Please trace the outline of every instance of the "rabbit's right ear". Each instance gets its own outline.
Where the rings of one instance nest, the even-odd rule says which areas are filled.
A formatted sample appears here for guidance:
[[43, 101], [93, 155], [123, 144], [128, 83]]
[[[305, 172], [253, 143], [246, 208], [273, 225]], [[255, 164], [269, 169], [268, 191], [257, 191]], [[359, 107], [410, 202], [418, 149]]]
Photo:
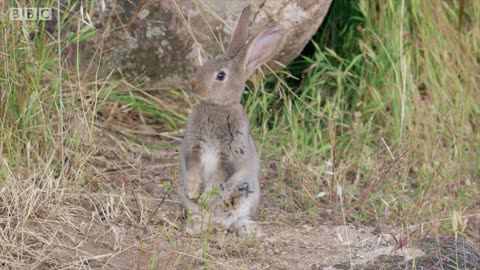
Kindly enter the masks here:
[[227, 49], [226, 56], [232, 58], [244, 47], [247, 41], [248, 35], [248, 27], [251, 9], [249, 5], [243, 9], [241, 14], [236, 23], [233, 31], [229, 45]]
[[245, 78], [248, 78], [253, 72], [256, 68], [270, 60], [274, 55], [277, 51], [281, 45], [285, 32], [285, 28], [281, 25], [274, 25], [262, 31], [255, 36], [242, 50], [236, 57], [236, 59], [240, 64], [243, 68], [243, 74]]

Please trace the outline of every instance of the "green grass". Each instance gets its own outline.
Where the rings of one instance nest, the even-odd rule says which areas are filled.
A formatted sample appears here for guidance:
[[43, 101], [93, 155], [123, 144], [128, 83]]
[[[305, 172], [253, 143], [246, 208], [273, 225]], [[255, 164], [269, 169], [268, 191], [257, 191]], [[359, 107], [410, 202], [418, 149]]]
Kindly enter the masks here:
[[[296, 178], [285, 180], [283, 184], [299, 190], [294, 201], [299, 208], [317, 207], [311, 196], [323, 191], [330, 195], [328, 203], [341, 207], [334, 191], [337, 185], [343, 186], [346, 198], [344, 203], [350, 220], [362, 222], [382, 222], [406, 225], [435, 222], [442, 217], [449, 217], [454, 210], [464, 211], [477, 202], [479, 194], [478, 180], [480, 165], [478, 157], [480, 112], [479, 49], [480, 34], [478, 29], [480, 4], [469, 2], [462, 15], [463, 23], [459, 31], [459, 3], [455, 1], [446, 2], [442, 5], [435, 5], [426, 1], [393, 1], [379, 5], [370, 1], [359, 1], [356, 6], [347, 1], [334, 1], [331, 11], [313, 42], [314, 54], [290, 65], [291, 73], [304, 79], [299, 83], [288, 80], [292, 88], [272, 81], [265, 83], [268, 90], [261, 87], [246, 98], [245, 103], [250, 117], [257, 126], [255, 130], [263, 149], [262, 154], [273, 159], [283, 155], [302, 173]], [[326, 161], [333, 163], [333, 167], [326, 165]], [[276, 196], [286, 196], [279, 192]]]
[[[480, 166], [480, 30], [480, 1], [464, 1], [465, 9], [461, 10], [461, 1], [360, 1], [335, 0], [328, 17], [312, 41], [312, 53], [288, 65], [287, 70], [299, 80], [280, 74], [251, 84], [243, 100], [261, 153], [264, 169], [272, 160], [278, 164], [279, 176], [274, 184], [266, 187], [268, 197], [287, 212], [307, 211], [315, 217], [330, 209], [350, 222], [373, 224], [391, 224], [401, 227], [424, 225], [439, 234], [464, 232], [465, 214], [478, 209]], [[100, 124], [96, 113], [110, 104], [121, 104], [121, 109], [136, 111], [143, 125], [153, 125], [170, 137], [184, 126], [190, 101], [176, 89], [138, 89], [122, 81], [108, 80], [90, 81], [83, 79], [77, 64], [69, 68], [58, 60], [58, 44], [63, 49], [70, 43], [80, 43], [92, 36], [92, 29], [79, 19], [79, 14], [70, 13], [60, 22], [73, 26], [60, 41], [44, 32], [45, 25], [32, 22], [0, 22], [0, 201], [0, 227], [5, 228], [0, 238], [0, 246], [17, 247], [27, 242], [34, 243], [14, 252], [0, 251], [0, 265], [7, 263], [15, 267], [27, 269], [43, 263], [39, 259], [50, 242], [28, 226], [41, 222], [48, 228], [83, 209], [81, 205], [93, 170], [88, 159], [94, 151]], [[177, 148], [176, 144], [163, 144], [151, 144], [151, 148]], [[42, 6], [55, 6], [55, 1], [41, 2]], [[202, 256], [206, 261], [208, 248], [204, 245]], [[123, 199], [114, 200], [112, 195], [110, 204], [119, 204]], [[152, 257], [151, 264], [156, 266], [158, 258]]]
[[[290, 211], [301, 209], [311, 211], [321, 203], [337, 210], [345, 208], [349, 221], [368, 223], [391, 223], [397, 225], [433, 223], [438, 227], [440, 218], [449, 218], [454, 211], [465, 211], [474, 205], [479, 194], [478, 179], [480, 164], [476, 154], [478, 150], [480, 115], [479, 48], [480, 34], [476, 26], [480, 21], [479, 4], [468, 2], [462, 13], [459, 1], [450, 1], [440, 5], [434, 5], [428, 1], [396, 1], [380, 4], [369, 1], [359, 1], [353, 4], [349, 1], [337, 0], [311, 45], [313, 53], [290, 64], [287, 70], [299, 80], [282, 75], [251, 84], [243, 100], [265, 164], [272, 160], [280, 160], [284, 163], [278, 185], [268, 188], [270, 196], [281, 198], [283, 208]], [[130, 90], [124, 94], [113, 94], [114, 98], [130, 104], [141, 112], [161, 120], [166, 130], [175, 130], [185, 124], [184, 112], [147, 99], [145, 93]], [[342, 187], [345, 197], [341, 206], [337, 192], [337, 186]], [[319, 200], [313, 198], [322, 191], [328, 195]], [[443, 229], [450, 230], [451, 223]]]

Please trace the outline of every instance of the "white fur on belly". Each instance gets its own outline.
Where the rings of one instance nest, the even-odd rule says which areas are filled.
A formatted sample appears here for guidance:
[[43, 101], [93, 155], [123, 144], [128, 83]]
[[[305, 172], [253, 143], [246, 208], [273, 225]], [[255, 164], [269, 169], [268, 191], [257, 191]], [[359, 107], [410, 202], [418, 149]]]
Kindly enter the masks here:
[[201, 157], [204, 176], [207, 181], [209, 182], [213, 176], [217, 168], [218, 162], [218, 153], [216, 147], [215, 147], [211, 145], [202, 145], [202, 153]]

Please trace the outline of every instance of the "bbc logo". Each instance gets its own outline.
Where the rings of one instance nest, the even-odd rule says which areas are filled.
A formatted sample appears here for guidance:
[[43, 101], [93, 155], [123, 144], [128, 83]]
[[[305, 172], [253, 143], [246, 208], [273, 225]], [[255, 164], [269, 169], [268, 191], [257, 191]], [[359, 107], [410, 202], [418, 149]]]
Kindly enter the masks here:
[[50, 8], [10, 8], [10, 20], [51, 20], [52, 18], [52, 9]]

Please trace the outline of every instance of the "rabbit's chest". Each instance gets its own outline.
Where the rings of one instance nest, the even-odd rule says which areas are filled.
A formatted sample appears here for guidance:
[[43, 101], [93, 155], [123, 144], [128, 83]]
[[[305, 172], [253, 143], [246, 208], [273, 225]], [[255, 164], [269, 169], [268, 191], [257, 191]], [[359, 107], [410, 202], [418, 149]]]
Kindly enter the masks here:
[[212, 172], [216, 170], [218, 164], [220, 153], [219, 149], [216, 143], [205, 141], [200, 144], [201, 154], [201, 162], [205, 171], [205, 173], [209, 175], [209, 174], [214, 173]]
[[213, 175], [217, 174], [219, 171], [223, 171], [221, 164], [231, 163], [233, 157], [231, 154], [232, 148], [236, 144], [235, 140], [232, 135], [228, 130], [227, 125], [221, 126], [208, 126], [200, 141], [200, 157], [204, 175], [205, 179], [211, 179]]
[[221, 118], [219, 117], [209, 117], [202, 121], [201, 129], [200, 133], [202, 148], [207, 155], [211, 156], [211, 153], [223, 152], [227, 151], [232, 148], [232, 146], [242, 139], [244, 132], [240, 131], [237, 124], [231, 122], [229, 115], [224, 115], [226, 116]]
[[238, 116], [238, 112], [223, 108], [219, 109], [215, 107], [206, 107], [198, 106], [197, 111], [196, 118], [192, 119], [191, 126], [192, 144], [200, 150], [200, 159], [206, 174], [208, 175], [212, 172], [218, 169], [220, 163], [235, 163], [239, 156], [246, 153], [245, 141], [249, 135], [248, 129], [248, 125], [243, 125]]

